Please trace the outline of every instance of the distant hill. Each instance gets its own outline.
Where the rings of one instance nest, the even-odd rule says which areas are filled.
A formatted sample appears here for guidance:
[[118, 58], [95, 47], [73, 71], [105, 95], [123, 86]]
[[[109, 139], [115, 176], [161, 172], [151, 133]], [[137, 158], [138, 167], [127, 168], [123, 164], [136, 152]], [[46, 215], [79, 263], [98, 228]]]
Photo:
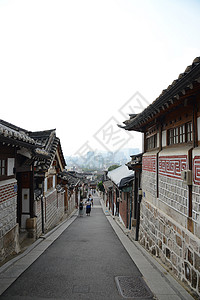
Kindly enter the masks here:
[[85, 168], [89, 169], [93, 169], [99, 170], [106, 169], [110, 166], [116, 164], [121, 165], [126, 163], [130, 161], [131, 160], [130, 156], [141, 152], [139, 148], [124, 148], [119, 151], [115, 152], [98, 151], [94, 152], [92, 151], [88, 152], [85, 156], [66, 156], [65, 158], [67, 165], [68, 168], [77, 169]]

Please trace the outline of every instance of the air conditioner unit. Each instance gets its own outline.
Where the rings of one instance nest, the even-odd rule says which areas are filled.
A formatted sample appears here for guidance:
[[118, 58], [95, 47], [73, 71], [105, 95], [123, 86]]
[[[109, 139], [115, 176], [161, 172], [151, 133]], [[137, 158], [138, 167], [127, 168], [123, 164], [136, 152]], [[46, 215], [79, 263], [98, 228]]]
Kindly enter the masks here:
[[188, 185], [192, 185], [192, 171], [190, 170], [184, 170], [182, 171], [181, 172], [181, 178], [184, 182], [184, 183]]

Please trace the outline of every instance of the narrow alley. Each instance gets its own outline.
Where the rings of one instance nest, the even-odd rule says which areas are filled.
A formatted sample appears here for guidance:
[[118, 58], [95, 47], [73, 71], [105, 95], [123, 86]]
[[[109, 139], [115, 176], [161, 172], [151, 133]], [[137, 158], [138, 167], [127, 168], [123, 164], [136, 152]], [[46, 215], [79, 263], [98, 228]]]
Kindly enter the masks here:
[[[173, 279], [165, 279], [156, 266], [151, 263], [133, 243], [124, 234], [120, 228], [106, 210], [102, 202], [101, 198], [96, 196], [94, 199], [94, 204], [90, 216], [86, 216], [85, 211], [83, 216], [74, 215], [66, 222], [45, 239], [39, 243], [28, 253], [0, 273], [1, 286], [0, 291], [1, 294], [0, 299], [27, 299], [94, 299], [135, 299], [193, 299], [182, 287], [177, 284], [173, 285]], [[133, 255], [140, 264], [147, 276], [144, 280], [143, 275], [131, 258]], [[149, 288], [145, 282], [152, 276], [152, 281], [149, 279]], [[125, 248], [129, 249], [129, 255]], [[130, 245], [135, 246], [132, 250]], [[132, 255], [130, 251], [135, 251]], [[9, 283], [14, 281], [9, 287]], [[114, 232], [118, 233], [118, 237]]]

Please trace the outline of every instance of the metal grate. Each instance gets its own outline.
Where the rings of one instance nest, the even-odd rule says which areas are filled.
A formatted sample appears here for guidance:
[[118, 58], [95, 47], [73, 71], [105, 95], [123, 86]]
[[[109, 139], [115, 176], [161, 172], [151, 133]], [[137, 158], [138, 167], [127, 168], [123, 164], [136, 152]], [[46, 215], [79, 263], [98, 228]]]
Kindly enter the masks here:
[[124, 298], [141, 299], [146, 299], [153, 298], [153, 294], [152, 293], [146, 284], [142, 277], [135, 277], [121, 276], [117, 276], [119, 277], [115, 277], [115, 279], [118, 289], [120, 293]]

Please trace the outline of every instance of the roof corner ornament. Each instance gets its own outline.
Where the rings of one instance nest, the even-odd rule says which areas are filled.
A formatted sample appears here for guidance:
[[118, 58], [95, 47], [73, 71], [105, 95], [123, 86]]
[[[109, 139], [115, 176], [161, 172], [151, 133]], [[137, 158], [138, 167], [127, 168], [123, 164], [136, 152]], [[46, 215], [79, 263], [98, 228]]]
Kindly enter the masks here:
[[191, 89], [193, 89], [193, 83], [191, 83], [187, 86]]

